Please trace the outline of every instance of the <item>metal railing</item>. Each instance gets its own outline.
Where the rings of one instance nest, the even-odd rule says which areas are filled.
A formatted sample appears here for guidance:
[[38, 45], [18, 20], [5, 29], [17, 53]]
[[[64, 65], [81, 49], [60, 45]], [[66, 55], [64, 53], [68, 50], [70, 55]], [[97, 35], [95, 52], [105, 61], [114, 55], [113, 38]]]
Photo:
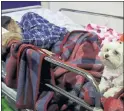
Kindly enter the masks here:
[[112, 18], [119, 19], [124, 19], [124, 17], [120, 16], [113, 15], [100, 13], [93, 12], [87, 11], [83, 11], [71, 9], [66, 8], [62, 8], [58, 11], [66, 11], [79, 13], [84, 14], [92, 15], [96, 16], [100, 16]]
[[[77, 74], [85, 77], [91, 82], [92, 82], [92, 83], [96, 89], [97, 92], [100, 93], [99, 90], [97, 82], [95, 80], [91, 74], [84, 70], [77, 67], [78, 68], [75, 68], [67, 64], [62, 62], [63, 61], [54, 60], [56, 59], [52, 58], [52, 56], [47, 56], [49, 57], [45, 57], [45, 60], [51, 63], [66, 69]], [[74, 102], [75, 102], [91, 111], [94, 109], [88, 105], [85, 101], [73, 95], [72, 95], [68, 92], [62, 89], [57, 86], [56, 86], [49, 84], [45, 84], [46, 86], [59, 93], [65, 96]], [[2, 74], [2, 78], [4, 79], [5, 78], [5, 74]], [[5, 93], [5, 90], [5, 89], [1, 91], [4, 91]], [[13, 89], [15, 95], [15, 93], [16, 93]], [[4, 85], [3, 89], [5, 87]], [[6, 91], [8, 91], [9, 87], [8, 89]], [[3, 70], [2, 71], [3, 73]]]

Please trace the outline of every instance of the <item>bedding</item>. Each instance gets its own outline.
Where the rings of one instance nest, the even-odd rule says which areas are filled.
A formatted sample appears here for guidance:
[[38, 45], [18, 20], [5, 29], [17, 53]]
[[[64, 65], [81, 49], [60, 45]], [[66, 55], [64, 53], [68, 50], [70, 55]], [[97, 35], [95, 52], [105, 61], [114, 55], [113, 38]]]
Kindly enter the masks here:
[[49, 49], [49, 48], [59, 40], [64, 38], [64, 36], [68, 33], [67, 29], [63, 27], [59, 27], [51, 23], [44, 18], [35, 13], [31, 12], [27, 12], [29, 13], [24, 14], [20, 22], [18, 22], [18, 24], [20, 27], [22, 31], [22, 32], [21, 36], [22, 34], [23, 40], [21, 40], [25, 43], [32, 44], [41, 48]]
[[[95, 33], [91, 32], [83, 31], [72, 31], [66, 36], [65, 37], [63, 41], [59, 41], [53, 46], [52, 51], [54, 53], [61, 57], [61, 60], [64, 61], [64, 62], [76, 67], [79, 67], [86, 70], [90, 72], [94, 77], [99, 78], [101, 77], [102, 69], [103, 71], [103, 66], [98, 55], [100, 49], [100, 45], [98, 37]], [[56, 68], [55, 72], [54, 72], [56, 76], [59, 76], [68, 71], [64, 69], [59, 67], [60, 68]]]
[[[63, 96], [59, 96], [59, 95], [48, 88], [44, 86], [44, 83], [50, 83], [55, 84], [55, 80], [52, 71], [50, 71], [50, 64], [42, 59], [46, 56], [47, 56], [43, 51], [43, 54], [38, 52], [39, 49], [32, 45], [29, 45], [20, 43], [16, 42], [18, 43], [12, 43], [9, 54], [7, 55], [9, 55], [6, 61], [6, 72], [7, 74], [5, 80], [6, 85], [9, 87], [17, 89], [17, 95], [16, 104], [17, 108], [23, 109], [27, 108], [39, 111], [57, 111], [61, 109], [61, 111], [67, 111], [74, 108], [75, 110], [76, 111], [80, 108], [80, 106], [75, 104], [73, 106], [73, 102], [72, 101], [68, 101], [68, 99]], [[74, 81], [75, 81], [71, 90], [70, 93], [74, 94], [75, 90], [77, 93], [76, 95], [77, 97], [79, 92], [80, 93], [80, 88], [84, 82], [84, 78], [81, 76], [77, 76], [74, 74], [69, 73], [74, 76]], [[65, 85], [65, 89], [69, 91], [67, 88], [69, 88], [67, 84], [67, 86]], [[69, 76], [69, 75], [67, 73], [67, 76], [66, 81]], [[68, 107], [64, 108], [62, 108], [66, 105]], [[78, 79], [75, 79], [75, 76], [76, 76], [76, 78]], [[79, 91], [78, 93], [77, 90]], [[57, 101], [56, 99], [57, 97]]]
[[[102, 72], [104, 67], [100, 60], [99, 56], [98, 58], [98, 53], [100, 49], [100, 43], [97, 34], [93, 33], [94, 32], [80, 31], [73, 31], [66, 35], [63, 41], [58, 41], [54, 46], [52, 52], [56, 53], [57, 55], [61, 57], [61, 61], [62, 61], [76, 68], [78, 67], [87, 71], [99, 82], [102, 75]], [[99, 105], [98, 98], [101, 96], [98, 94], [96, 94], [96, 89], [95, 91], [94, 87], [89, 87], [92, 85], [85, 86], [87, 85], [83, 83], [87, 83], [87, 81], [85, 77], [80, 76], [65, 69], [60, 67], [56, 67], [54, 71], [54, 75], [59, 86], [64, 89], [69, 91], [71, 94], [79, 97], [84, 99], [84, 97], [86, 101], [88, 101], [87, 94], [86, 97], [84, 96], [85, 90], [82, 89], [86, 86], [86, 93], [88, 89], [89, 90], [91, 91], [90, 96], [89, 98], [96, 97], [95, 99], [96, 99], [95, 105]], [[78, 105], [77, 105], [73, 107], [74, 111], [78, 111], [82, 108]], [[91, 100], [92, 104], [89, 105], [94, 105], [94, 101]], [[73, 104], [73, 102], [71, 101], [67, 101], [71, 104]], [[75, 108], [79, 108], [79, 109], [75, 109]]]
[[[12, 46], [11, 47], [12, 51], [11, 49], [10, 55], [7, 60], [8, 64], [6, 64], [7, 73], [5, 81], [7, 86], [14, 88], [18, 88], [17, 91], [17, 99], [16, 104], [18, 108], [22, 109], [26, 108], [33, 109], [37, 109], [37, 111], [59, 111], [57, 110], [66, 111], [72, 110], [77, 111], [81, 111], [85, 109], [83, 108], [69, 100], [65, 97], [54, 92], [44, 86], [44, 83], [50, 83], [54, 84], [55, 83], [52, 71], [50, 74], [50, 67], [48, 63], [42, 61], [44, 57], [47, 56], [43, 51], [43, 55], [35, 50], [39, 50], [37, 48], [31, 45], [21, 44], [16, 43]], [[66, 74], [64, 74], [64, 77], [58, 85], [58, 83], [56, 84], [68, 91], [73, 95], [74, 95], [78, 96], [86, 101], [91, 105], [95, 104], [94, 103], [94, 97], [93, 93], [95, 93], [95, 89], [92, 86], [92, 84], [85, 84], [84, 86], [85, 80], [85, 78], [74, 73], [70, 72]], [[113, 99], [107, 98], [109, 99], [104, 98], [103, 104], [105, 109], [108, 109], [104, 111], [114, 111], [109, 108], [107, 104], [109, 102], [111, 107], [113, 107], [114, 103], [113, 104], [114, 100], [118, 105], [114, 108], [123, 110], [122, 106], [122, 102], [120, 94], [122, 94], [121, 92], [118, 97], [118, 99], [112, 98]], [[42, 84], [38, 84], [38, 81], [40, 81], [40, 78]], [[41, 74], [41, 78], [37, 75]], [[83, 90], [79, 89], [83, 86]], [[36, 93], [39, 89], [40, 93]], [[36, 86], [38, 87], [36, 89], [35, 85]], [[41, 61], [37, 60], [41, 59]], [[68, 85], [71, 84], [72, 86]], [[15, 56], [19, 55], [18, 56], [18, 57]], [[17, 48], [20, 47], [22, 48]]]
[[[58, 41], [53, 48], [53, 52], [57, 54], [61, 57], [62, 61], [63, 61], [75, 67], [79, 67], [85, 69], [91, 73], [95, 78], [99, 80], [100, 79], [103, 68], [103, 66], [99, 60], [98, 55], [99, 49], [100, 44], [98, 34], [94, 33], [88, 29], [87, 31], [79, 31], [79, 33], [75, 33], [75, 31], [71, 32], [70, 31], [70, 36], [68, 33], [65, 37], [63, 41]], [[71, 87], [72, 88], [70, 92], [70, 93], [80, 97], [88, 101], [90, 97], [90, 99], [91, 99], [89, 104], [91, 103], [92, 105], [92, 95], [88, 95], [87, 88], [85, 95], [80, 92], [83, 85], [84, 85], [85, 79], [85, 78], [81, 76], [77, 76], [76, 74], [68, 72], [69, 71], [62, 69], [64, 68], [57, 67], [55, 70], [55, 76], [60, 84], [58, 85], [63, 86], [66, 90]], [[70, 20], [65, 15], [63, 20], [61, 17], [63, 17], [62, 13], [58, 12], [57, 13], [58, 15], [53, 16], [49, 17], [51, 13], [52, 14], [54, 15], [54, 13], [49, 11], [49, 10], [44, 10], [44, 15], [40, 15], [43, 17], [48, 19], [51, 23], [56, 22], [53, 24], [57, 24], [57, 26], [64, 27], [71, 31], [75, 29], [85, 30], [87, 29], [83, 29], [83, 27], [74, 23]], [[23, 95], [27, 94], [27, 86], [26, 84], [22, 84], [22, 81], [26, 82], [24, 83], [31, 82], [27, 80], [20, 77], [25, 75], [20, 75], [19, 85], [17, 98], [17, 103], [18, 107], [22, 108], [21, 105], [25, 105], [25, 107], [28, 108], [34, 108], [34, 100], [36, 100], [37, 96], [36, 97], [32, 94], [32, 98], [26, 97]], [[9, 76], [13, 73], [13, 70], [15, 75], [17, 71], [13, 68], [16, 68], [17, 64], [16, 63], [16, 58], [12, 58], [10, 60], [9, 62], [13, 62], [12, 63], [8, 65], [8, 72], [11, 72], [11, 74], [7, 76], [6, 83], [9, 87], [13, 87], [17, 88], [16, 84], [17, 80], [12, 82], [10, 82], [13, 76]], [[19, 19], [16, 21], [21, 21], [21, 19], [20, 19], [28, 10], [24, 11], [22, 11], [6, 14], [2, 14], [4, 15], [11, 16], [14, 20]], [[40, 111], [41, 108], [45, 109], [46, 107], [39, 104], [40, 103], [44, 103], [44, 99], [45, 100], [52, 96], [51, 95], [53, 96], [51, 92], [50, 92], [42, 99], [39, 98], [38, 102], [35, 101], [36, 105], [35, 108]], [[21, 65], [26, 64], [25, 61], [26, 57], [23, 55], [27, 54], [26, 52], [22, 53], [22, 54], [24, 58], [20, 58], [22, 62], [21, 61]], [[27, 69], [23, 67], [23, 69], [20, 68], [20, 73], [27, 70], [30, 66], [27, 66]], [[32, 9], [32, 11], [36, 11], [41, 14], [42, 11], [40, 9], [34, 10], [36, 9]], [[32, 59], [36, 60], [35, 56], [28, 54], [31, 56], [27, 59]], [[76, 105], [75, 106], [75, 107], [80, 108], [80, 106]], [[20, 87], [24, 85], [26, 87], [23, 89], [24, 88]], [[27, 101], [26, 106], [25, 104], [24, 104], [26, 99]], [[22, 96], [24, 100], [19, 96], [23, 94]], [[74, 102], [69, 101], [68, 102], [72, 104]], [[30, 99], [30, 104], [27, 102]], [[48, 13], [46, 15], [46, 11], [50, 12]], [[61, 104], [61, 100], [59, 97], [60, 101], [60, 105]], [[11, 54], [11, 58], [13, 55], [14, 54]], [[66, 108], [62, 111], [67, 110]], [[34, 61], [32, 60], [32, 65]], [[34, 85], [32, 87], [35, 89]], [[60, 17], [61, 19], [57, 19]], [[18, 48], [16, 48], [17, 52]], [[15, 54], [14, 56], [16, 56], [16, 52]], [[71, 79], [67, 79], [70, 78], [71, 76]], [[19, 16], [16, 15], [20, 14], [19, 15]], [[23, 29], [26, 30], [26, 28]], [[37, 68], [39, 67], [34, 67]], [[32, 92], [33, 93], [34, 89]], [[25, 91], [22, 93], [21, 92]], [[33, 100], [32, 102], [31, 99]]]
[[[23, 35], [22, 33], [23, 39], [23, 41], [26, 43], [30, 43], [49, 50], [53, 44], [59, 40], [61, 38], [62, 40], [65, 34], [66, 34], [68, 29], [67, 30], [63, 28], [59, 28], [59, 27], [72, 28], [72, 31], [74, 28], [77, 29], [77, 26], [79, 26], [78, 24], [76, 27], [76, 25], [74, 26], [75, 23], [74, 23], [67, 17], [58, 12], [57, 13], [59, 14], [53, 13], [47, 9], [33, 9], [31, 10], [30, 8], [30, 10], [15, 12], [4, 14], [1, 15], [4, 16], [9, 16], [16, 21], [20, 22], [19, 24], [22, 29]], [[31, 21], [33, 20], [30, 19], [26, 20], [26, 17], [23, 16], [26, 16], [26, 12], [30, 12], [30, 13], [34, 11], [34, 12], [38, 12], [38, 11], [35, 10], [39, 10], [39, 16], [40, 19], [44, 19], [43, 17], [45, 17], [46, 20], [45, 21], [46, 23], [43, 23], [43, 21], [41, 20], [39, 23], [39, 19], [35, 20], [34, 21], [36, 23], [31, 25]], [[28, 26], [28, 31], [26, 26], [26, 28], [24, 27], [27, 25], [26, 22], [27, 22], [29, 27]], [[35, 16], [38, 15], [38, 14], [34, 14]], [[81, 29], [82, 29], [82, 27], [78, 28]], [[53, 25], [55, 27], [53, 29]], [[52, 30], [52, 32], [50, 31], [48, 30]], [[67, 25], [70, 24], [71, 26]], [[73, 29], [72, 24], [74, 27]], [[40, 25], [41, 23], [42, 23], [42, 25]], [[54, 23], [55, 23], [55, 24], [55, 25], [54, 24], [53, 24], [52, 23]], [[58, 26], [55, 26], [56, 24], [58, 24], [56, 25]], [[49, 28], [47, 27], [48, 25], [49, 27]], [[50, 15], [53, 14], [52, 16]], [[51, 25], [50, 23], [49, 22], [51, 22]], [[29, 29], [30, 26], [30, 31]], [[18, 15], [19, 13], [19, 17]], [[43, 25], [43, 24], [44, 24], [44, 27]], [[21, 15], [22, 14], [24, 15]], [[17, 16], [14, 16], [15, 15]], [[32, 17], [33, 19], [33, 16]], [[59, 19], [60, 18], [62, 19]], [[47, 20], [48, 18], [48, 21]], [[66, 24], [67, 23], [69, 24]]]
[[115, 31], [114, 29], [106, 27], [107, 26], [100, 26], [96, 24], [95, 24], [91, 23], [93, 24], [88, 24], [85, 28], [85, 30], [91, 32], [95, 32], [98, 36], [100, 40], [101, 38], [101, 43], [102, 45], [113, 41], [118, 41], [121, 35], [121, 34]]
[[[82, 109], [82, 107], [81, 106], [76, 104], [69, 100], [67, 98], [52, 91], [48, 88], [48, 90], [44, 85], [44, 83], [50, 83], [54, 84], [55, 83], [52, 72], [50, 72], [50, 68], [49, 64], [47, 64], [43, 63], [43, 58], [48, 55], [46, 55], [43, 51], [43, 54], [39, 53], [37, 48], [35, 46], [31, 45], [17, 43], [13, 44], [13, 42], [11, 48], [10, 56], [8, 56], [6, 67], [6, 73], [7, 73], [5, 81], [7, 86], [11, 87], [12, 88], [17, 88], [17, 99], [16, 103], [17, 107], [22, 109], [25, 108], [33, 109], [35, 108], [39, 111], [49, 111], [53, 111], [54, 108], [57, 111], [61, 109], [61, 111], [67, 111], [73, 109], [74, 111], [78, 111]], [[99, 97], [93, 94], [97, 93], [91, 83], [87, 82], [86, 82], [85, 78], [81, 76], [71, 72], [63, 73], [63, 77], [56, 78], [56, 84], [69, 92], [73, 95], [78, 96], [86, 101], [91, 105], [94, 105], [94, 98]], [[117, 102], [121, 103], [121, 100], [118, 99]], [[123, 105], [118, 105], [117, 108], [119, 108]], [[37, 77], [41, 75], [41, 78]], [[39, 90], [41, 92], [36, 92]], [[105, 100], [108, 101], [109, 98]], [[40, 81], [41, 85], [38, 81]], [[40, 61], [38, 60], [41, 59]]]
[[36, 9], [31, 9], [20, 11], [8, 13], [2, 14], [2, 16], [10, 16], [12, 18], [16, 21], [21, 21], [21, 17], [26, 13], [29, 12], [33, 12], [38, 14], [49, 21], [49, 22], [54, 24], [60, 27], [64, 27], [67, 28], [68, 31], [76, 30], [80, 30], [84, 29], [81, 25], [74, 23], [72, 20], [62, 13], [58, 11], [56, 12], [54, 12], [48, 9], [43, 8], [40, 8]]
[[113, 29], [111, 28], [109, 28], [105, 26], [100, 26], [96, 24], [91, 23], [86, 25], [86, 27], [84, 27], [80, 25], [75, 23], [69, 18], [61, 12], [57, 11], [58, 12], [54, 12], [48, 9], [40, 8], [36, 9], [30, 9], [22, 11], [7, 13], [1, 15], [4, 16], [8, 16], [12, 17], [15, 21], [19, 21], [20, 23], [21, 19], [21, 18], [25, 13], [30, 12], [34, 12], [38, 14], [49, 21], [49, 22], [54, 24], [60, 27], [65, 27], [68, 31], [72, 32], [70, 31], [77, 30], [82, 30], [91, 32], [92, 31], [96, 33], [101, 39], [102, 44], [105, 43], [107, 43], [113, 40], [115, 41], [118, 40], [120, 34]]
[[[44, 60], [44, 57], [47, 56], [44, 52], [42, 53], [41, 53], [37, 51], [38, 50], [40, 50], [32, 45], [24, 44], [17, 42], [19, 43], [13, 43], [13, 44], [10, 49], [9, 55], [6, 61], [6, 72], [7, 74], [5, 80], [6, 85], [9, 87], [17, 89], [16, 106], [20, 109], [24, 109], [26, 108], [34, 110], [36, 107], [37, 111], [41, 111], [41, 109], [43, 109], [42, 111], [45, 111], [46, 107], [45, 107], [48, 102], [49, 98], [51, 98], [54, 92], [44, 86], [44, 83], [53, 83], [51, 75], [52, 74], [50, 70], [50, 63]], [[42, 104], [38, 101], [40, 98], [40, 94], [44, 93], [41, 91], [45, 91], [47, 90], [46, 94], [48, 99], [42, 98]], [[38, 105], [39, 104], [41, 105]]]

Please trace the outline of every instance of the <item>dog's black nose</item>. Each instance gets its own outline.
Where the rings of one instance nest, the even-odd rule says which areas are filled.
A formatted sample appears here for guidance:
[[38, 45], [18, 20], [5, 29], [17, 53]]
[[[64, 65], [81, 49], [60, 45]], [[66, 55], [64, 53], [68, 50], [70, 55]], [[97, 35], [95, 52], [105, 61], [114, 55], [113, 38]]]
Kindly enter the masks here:
[[106, 53], [105, 58], [108, 58], [110, 56], [107, 54]]

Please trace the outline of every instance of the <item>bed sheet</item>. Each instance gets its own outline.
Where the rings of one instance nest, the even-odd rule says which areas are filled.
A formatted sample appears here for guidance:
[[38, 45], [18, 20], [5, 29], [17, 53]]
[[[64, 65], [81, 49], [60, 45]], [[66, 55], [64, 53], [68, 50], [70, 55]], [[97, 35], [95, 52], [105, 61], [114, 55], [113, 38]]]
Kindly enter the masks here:
[[39, 8], [35, 9], [31, 9], [19, 11], [8, 13], [2, 14], [2, 16], [4, 15], [9, 16], [15, 20], [17, 21], [21, 21], [21, 18], [25, 13], [30, 12], [34, 12], [38, 14], [46, 19], [50, 22], [58, 26], [67, 28], [68, 31], [77, 30], [84, 30], [84, 27], [80, 25], [75, 23], [68, 17], [61, 12], [60, 11], [54, 12], [48, 9], [42, 8]]

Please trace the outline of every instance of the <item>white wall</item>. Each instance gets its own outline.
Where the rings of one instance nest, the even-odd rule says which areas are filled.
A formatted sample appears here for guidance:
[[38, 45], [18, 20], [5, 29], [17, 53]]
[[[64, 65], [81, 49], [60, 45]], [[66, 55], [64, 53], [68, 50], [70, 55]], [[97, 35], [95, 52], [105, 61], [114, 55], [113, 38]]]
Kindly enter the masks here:
[[[67, 8], [81, 10], [96, 12], [101, 13], [109, 14], [114, 15], [123, 16], [123, 2], [49, 2], [48, 4], [47, 2], [48, 9], [49, 7], [52, 11], [56, 11], [60, 9], [61, 8]], [[95, 23], [100, 25], [104, 25], [108, 23], [108, 26], [115, 29], [115, 30], [119, 32], [123, 32], [123, 20], [110, 18], [109, 19], [105, 17], [101, 17], [88, 15], [79, 14], [75, 13], [76, 14], [69, 12], [63, 12], [68, 16], [74, 21], [77, 23], [79, 23], [85, 25], [92, 22], [93, 23]]]
[[41, 4], [43, 8], [49, 8], [49, 6], [50, 2], [46, 2], [42, 1]]

